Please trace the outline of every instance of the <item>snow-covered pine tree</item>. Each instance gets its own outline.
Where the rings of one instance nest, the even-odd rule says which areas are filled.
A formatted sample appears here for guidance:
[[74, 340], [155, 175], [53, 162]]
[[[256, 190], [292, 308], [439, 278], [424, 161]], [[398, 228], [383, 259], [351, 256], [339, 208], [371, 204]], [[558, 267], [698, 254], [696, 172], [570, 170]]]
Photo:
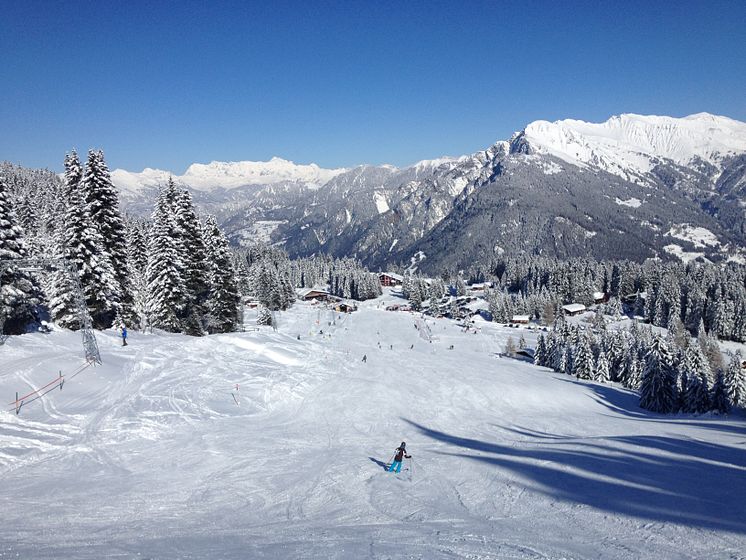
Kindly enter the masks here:
[[147, 312], [149, 325], [170, 332], [183, 332], [182, 318], [188, 308], [188, 295], [181, 274], [183, 267], [178, 245], [172, 234], [174, 227], [169, 203], [164, 191], [159, 196], [153, 216], [148, 246], [148, 259], [145, 275], [147, 286]]
[[[20, 334], [24, 332], [27, 325], [36, 319], [35, 305], [37, 301], [38, 289], [31, 277], [16, 267], [0, 268], [0, 334]], [[27, 256], [23, 238], [23, 231], [19, 225], [9, 197], [8, 188], [3, 177], [0, 177], [0, 259], [5, 265], [9, 261]]]
[[572, 372], [578, 379], [591, 380], [594, 374], [593, 369], [594, 368], [593, 357], [589, 336], [584, 332], [579, 338], [574, 357]]
[[605, 305], [605, 313], [613, 317], [613, 319], [618, 321], [623, 316], [623, 310], [621, 302], [617, 297], [612, 297]]
[[729, 397], [727, 388], [725, 383], [723, 371], [718, 371], [715, 383], [712, 389], [710, 403], [710, 409], [722, 414], [727, 414], [731, 410], [733, 403]]
[[728, 397], [734, 406], [746, 406], [746, 372], [741, 365], [743, 361], [742, 354], [738, 351], [730, 356], [729, 364], [724, 374], [724, 381]]
[[509, 356], [514, 356], [517, 350], [515, 342], [512, 337], [508, 337], [504, 347], [504, 353]]
[[[238, 318], [238, 308], [240, 301], [231, 254], [227, 240], [218, 227], [214, 217], [208, 216], [203, 230], [206, 239], [210, 239], [208, 246], [210, 251], [207, 257], [209, 264], [209, 293], [206, 304], [208, 312], [208, 331], [213, 332], [231, 332], [236, 330]], [[282, 284], [276, 281], [275, 288], [282, 288]], [[279, 303], [281, 309], [285, 301], [283, 300]]]
[[104, 247], [103, 241], [97, 228], [92, 225], [92, 221], [77, 185], [69, 184], [67, 207], [65, 216], [64, 247], [66, 258], [77, 267], [88, 310], [95, 328], [103, 329], [111, 327], [118, 308], [118, 299], [116, 295], [119, 288], [109, 256]]
[[[55, 270], [50, 276], [47, 292], [49, 309], [52, 320], [61, 327], [76, 330], [80, 328], [80, 314], [74, 293], [74, 287], [68, 274], [63, 270]], [[60, 214], [57, 219], [61, 225], [53, 233], [53, 254], [55, 258], [65, 259], [69, 256], [67, 249], [67, 218], [69, 214], [68, 205], [74, 200], [79, 200], [77, 190], [83, 174], [77, 154], [74, 150], [66, 155], [64, 163], [64, 184], [58, 210]]]
[[602, 308], [599, 306], [596, 311], [592, 320], [592, 324], [594, 329], [598, 331], [602, 331], [606, 330], [607, 325], [606, 324], [606, 320], [603, 313]]
[[609, 364], [603, 349], [602, 348], [599, 352], [596, 362], [596, 366], [593, 375], [593, 380], [599, 382], [603, 383], [607, 383], [610, 381]]
[[264, 305], [260, 305], [258, 308], [257, 320], [257, 324], [263, 326], [272, 326], [272, 314], [270, 310]]
[[421, 291], [419, 284], [415, 282], [411, 287], [409, 299], [410, 304], [413, 310], [418, 311], [421, 309], [423, 301]]
[[703, 376], [689, 372], [686, 377], [685, 392], [681, 401], [683, 404], [681, 411], [691, 413], [702, 413], [710, 410], [710, 391]]
[[710, 411], [710, 403], [711, 381], [714, 377], [711, 372], [709, 364], [698, 344], [690, 344], [684, 354], [684, 359], [681, 368], [683, 397], [680, 399], [683, 411], [701, 413]]
[[127, 253], [129, 276], [133, 300], [133, 311], [137, 319], [137, 324], [144, 329], [147, 324], [147, 318], [148, 312], [147, 308], [148, 294], [146, 275], [148, 253], [147, 238], [148, 228], [144, 222], [139, 220], [129, 219], [125, 222], [128, 238]]
[[547, 353], [546, 342], [543, 334], [539, 334], [536, 349], [534, 353], [534, 364], [540, 366], [545, 366], [547, 361]]
[[115, 288], [110, 297], [113, 299], [112, 305], [118, 310], [127, 324], [132, 324], [136, 321], [132, 307], [133, 300], [128, 276], [127, 245], [125, 226], [119, 208], [118, 194], [111, 180], [109, 171], [104, 159], [103, 151], [90, 150], [85, 170], [80, 185], [85, 205], [93, 227], [97, 228], [102, 241], [102, 249], [110, 261], [116, 283]]
[[[181, 236], [184, 252], [185, 273], [184, 275], [186, 287], [194, 301], [193, 303], [199, 311], [207, 298], [209, 289], [208, 285], [209, 267], [206, 258], [206, 247], [203, 234], [203, 228], [198, 219], [195, 211], [191, 196], [187, 190], [183, 189], [177, 191], [174, 203], [175, 209], [175, 219], [177, 228]], [[222, 245], [222, 241], [217, 240], [211, 247], [213, 251], [218, 250], [216, 244]]]
[[466, 285], [462, 277], [458, 276], [456, 279], [455, 286], [456, 295], [459, 296], [465, 296], [467, 291]]
[[571, 375], [573, 370], [574, 359], [573, 350], [573, 346], [569, 343], [565, 343], [563, 349], [563, 353], [561, 358], [559, 371], [566, 374]]
[[640, 387], [640, 404], [641, 408], [660, 413], [669, 413], [674, 411], [677, 406], [677, 397], [675, 389], [675, 378], [672, 369], [670, 351], [661, 335], [654, 335], [651, 345], [645, 357], [645, 362]]
[[620, 364], [619, 382], [625, 387], [634, 390], [638, 390], [640, 386], [643, 367], [643, 362], [640, 361], [636, 348], [630, 346], [627, 350], [624, 358]]

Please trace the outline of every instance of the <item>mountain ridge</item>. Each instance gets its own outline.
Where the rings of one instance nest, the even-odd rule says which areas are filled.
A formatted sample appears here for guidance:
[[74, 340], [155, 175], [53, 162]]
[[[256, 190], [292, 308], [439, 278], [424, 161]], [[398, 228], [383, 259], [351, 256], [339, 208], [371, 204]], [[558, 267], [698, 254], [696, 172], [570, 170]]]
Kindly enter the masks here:
[[[522, 131], [470, 155], [424, 160], [407, 167], [363, 165], [326, 171], [315, 165], [298, 166], [281, 158], [245, 164], [250, 180], [242, 179], [240, 163], [195, 164], [189, 168], [201, 180], [190, 186], [188, 174], [174, 179], [192, 188], [196, 202], [217, 216], [235, 244], [250, 241], [258, 230], [264, 232], [263, 240], [284, 246], [293, 257], [323, 252], [336, 256], [355, 256], [374, 268], [406, 263], [416, 254], [427, 253], [426, 267], [462, 267], [501, 251], [510, 250], [563, 257], [588, 255], [607, 258], [745, 259], [746, 239], [746, 123], [702, 112], [681, 118], [624, 113], [599, 124], [570, 119], [559, 121], [533, 121]], [[671, 231], [700, 231], [718, 242], [702, 245]], [[150, 196], [157, 191], [157, 180], [164, 180], [162, 172], [151, 171]], [[134, 205], [147, 191], [123, 190]]]

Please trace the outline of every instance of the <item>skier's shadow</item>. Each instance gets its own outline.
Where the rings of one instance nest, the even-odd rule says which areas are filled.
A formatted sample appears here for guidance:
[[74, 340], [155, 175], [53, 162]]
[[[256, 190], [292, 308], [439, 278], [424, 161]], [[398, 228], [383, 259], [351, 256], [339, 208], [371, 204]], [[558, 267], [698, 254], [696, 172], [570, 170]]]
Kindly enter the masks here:
[[386, 471], [388, 471], [388, 464], [381, 461], [372, 457], [368, 458], [377, 465], [384, 469]]

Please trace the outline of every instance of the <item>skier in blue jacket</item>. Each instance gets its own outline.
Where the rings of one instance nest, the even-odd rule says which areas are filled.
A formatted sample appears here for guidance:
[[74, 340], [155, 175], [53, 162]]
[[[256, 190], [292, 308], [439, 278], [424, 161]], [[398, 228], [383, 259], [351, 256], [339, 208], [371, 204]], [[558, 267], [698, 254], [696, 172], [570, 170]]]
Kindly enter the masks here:
[[123, 326], [121, 330], [122, 341], [122, 345], [125, 346], [127, 346], [127, 330], [125, 326]]
[[406, 443], [402, 442], [400, 446], [396, 449], [394, 459], [389, 468], [389, 472], [394, 472], [399, 473], [401, 470], [402, 462], [403, 458], [411, 458], [411, 455], [406, 454]]

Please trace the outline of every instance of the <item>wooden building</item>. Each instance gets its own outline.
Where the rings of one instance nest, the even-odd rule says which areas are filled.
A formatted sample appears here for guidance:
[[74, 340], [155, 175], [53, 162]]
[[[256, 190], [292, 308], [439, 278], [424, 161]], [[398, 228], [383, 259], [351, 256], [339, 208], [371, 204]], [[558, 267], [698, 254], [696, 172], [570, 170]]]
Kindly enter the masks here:
[[331, 295], [326, 291], [322, 289], [316, 288], [301, 288], [296, 290], [297, 295], [299, 299], [306, 301], [317, 300], [321, 300], [326, 301], [330, 299]]
[[403, 276], [399, 274], [387, 272], [382, 272], [378, 275], [381, 286], [397, 286], [402, 284], [403, 280]]
[[564, 313], [569, 316], [573, 316], [577, 315], [586, 311], [586, 306], [582, 304], [576, 303], [567, 304], [562, 306]]

